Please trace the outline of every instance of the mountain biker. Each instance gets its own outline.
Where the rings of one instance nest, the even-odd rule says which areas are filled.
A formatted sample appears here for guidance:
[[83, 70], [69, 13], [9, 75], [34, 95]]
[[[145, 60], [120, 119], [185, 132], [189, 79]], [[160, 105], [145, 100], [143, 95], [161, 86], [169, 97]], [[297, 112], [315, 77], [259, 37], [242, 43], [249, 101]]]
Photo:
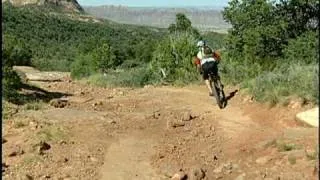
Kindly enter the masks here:
[[207, 45], [205, 41], [202, 40], [197, 43], [197, 46], [199, 50], [196, 57], [195, 58], [195, 63], [197, 67], [197, 69], [202, 75], [203, 79], [209, 90], [209, 96], [213, 96], [213, 93], [211, 83], [209, 80], [209, 73], [213, 71], [214, 75], [218, 76], [218, 65], [220, 61], [220, 56], [218, 52], [219, 51], [214, 51]]

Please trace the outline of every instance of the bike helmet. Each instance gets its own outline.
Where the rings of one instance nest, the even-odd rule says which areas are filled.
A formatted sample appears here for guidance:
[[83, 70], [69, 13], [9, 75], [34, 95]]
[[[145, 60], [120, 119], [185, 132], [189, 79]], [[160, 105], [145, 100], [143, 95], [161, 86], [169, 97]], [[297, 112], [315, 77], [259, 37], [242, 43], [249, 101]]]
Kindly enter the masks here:
[[205, 46], [205, 41], [201, 40], [197, 42], [197, 47], [201, 47]]
[[212, 55], [213, 51], [212, 53], [212, 49], [206, 46], [205, 48], [204, 46], [204, 51], [203, 51], [205, 55]]

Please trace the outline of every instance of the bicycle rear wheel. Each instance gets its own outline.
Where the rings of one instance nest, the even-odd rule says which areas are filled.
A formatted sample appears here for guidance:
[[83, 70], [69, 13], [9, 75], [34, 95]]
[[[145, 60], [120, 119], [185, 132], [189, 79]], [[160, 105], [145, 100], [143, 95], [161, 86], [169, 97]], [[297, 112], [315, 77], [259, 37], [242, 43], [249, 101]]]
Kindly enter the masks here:
[[221, 110], [223, 107], [224, 98], [221, 98], [220, 95], [220, 90], [216, 81], [217, 80], [214, 80], [210, 83], [212, 83], [212, 88], [214, 96], [218, 105]]

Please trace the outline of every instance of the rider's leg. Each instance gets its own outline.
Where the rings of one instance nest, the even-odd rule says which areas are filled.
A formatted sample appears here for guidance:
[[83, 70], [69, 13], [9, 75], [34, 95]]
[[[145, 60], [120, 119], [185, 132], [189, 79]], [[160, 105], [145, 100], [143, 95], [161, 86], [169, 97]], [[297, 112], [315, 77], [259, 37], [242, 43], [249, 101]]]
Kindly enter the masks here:
[[209, 91], [209, 95], [212, 96], [213, 96], [212, 84], [209, 79], [209, 75], [210, 65], [209, 63], [205, 63], [202, 67], [203, 71], [203, 78], [207, 87]]
[[213, 93], [211, 83], [209, 79], [206, 79], [205, 81], [205, 85], [206, 84], [209, 91], [209, 95], [213, 95]]

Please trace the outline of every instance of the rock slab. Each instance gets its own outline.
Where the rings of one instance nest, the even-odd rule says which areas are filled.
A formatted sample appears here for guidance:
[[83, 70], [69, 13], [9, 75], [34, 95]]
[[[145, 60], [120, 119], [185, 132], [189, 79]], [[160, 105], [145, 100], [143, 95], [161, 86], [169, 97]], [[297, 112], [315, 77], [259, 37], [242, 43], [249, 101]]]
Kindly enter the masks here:
[[310, 126], [315, 127], [319, 127], [319, 107], [318, 107], [311, 109], [307, 111], [303, 112], [297, 114], [296, 117], [297, 120], [302, 122]]

